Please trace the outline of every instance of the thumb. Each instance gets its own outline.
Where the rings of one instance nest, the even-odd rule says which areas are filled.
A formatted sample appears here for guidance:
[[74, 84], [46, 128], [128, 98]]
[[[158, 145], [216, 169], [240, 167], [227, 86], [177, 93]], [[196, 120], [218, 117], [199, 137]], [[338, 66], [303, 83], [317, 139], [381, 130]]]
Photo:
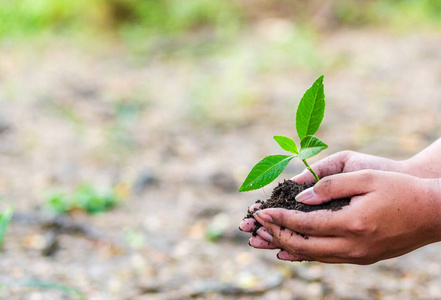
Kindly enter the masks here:
[[[315, 180], [314, 176], [312, 174], [308, 169], [304, 169], [301, 173], [291, 178], [291, 180], [297, 183], [307, 183], [314, 182]], [[319, 177], [321, 176], [319, 175], [318, 175]]]
[[[349, 152], [345, 151], [342, 151], [325, 158], [311, 165], [311, 168], [315, 171], [319, 178], [322, 178], [331, 175], [341, 173], [343, 170], [346, 162], [349, 156]], [[315, 181], [314, 177], [311, 172], [306, 168], [303, 172], [291, 178], [291, 180], [300, 183], [307, 183]]]
[[350, 197], [351, 198], [355, 196], [365, 194], [371, 191], [371, 185], [374, 171], [369, 170], [369, 171], [364, 170], [355, 172], [338, 174], [323, 178], [312, 187], [298, 194], [295, 199], [299, 202], [310, 205], [315, 205], [325, 203], [337, 199]]

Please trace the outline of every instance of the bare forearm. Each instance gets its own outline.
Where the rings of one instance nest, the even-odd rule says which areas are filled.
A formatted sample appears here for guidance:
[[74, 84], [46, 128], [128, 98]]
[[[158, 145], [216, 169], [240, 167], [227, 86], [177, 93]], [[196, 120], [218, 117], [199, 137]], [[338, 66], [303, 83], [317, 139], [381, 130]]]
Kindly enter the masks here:
[[407, 174], [424, 178], [441, 178], [441, 138], [411, 158], [407, 160], [401, 162], [405, 167]]

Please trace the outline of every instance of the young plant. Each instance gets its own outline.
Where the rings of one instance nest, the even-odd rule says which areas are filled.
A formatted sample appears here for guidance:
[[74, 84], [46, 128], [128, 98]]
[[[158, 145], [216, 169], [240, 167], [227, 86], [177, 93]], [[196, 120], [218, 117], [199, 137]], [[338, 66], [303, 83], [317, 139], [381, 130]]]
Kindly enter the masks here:
[[46, 204], [50, 209], [60, 214], [67, 214], [77, 209], [87, 212], [89, 214], [94, 215], [100, 213], [109, 211], [121, 202], [121, 199], [117, 189], [100, 190], [89, 184], [85, 184], [80, 186], [72, 193], [61, 192], [52, 194], [48, 197]]
[[0, 247], [3, 242], [4, 238], [6, 234], [7, 228], [8, 228], [13, 216], [14, 212], [14, 210], [10, 207], [7, 208], [7, 209], [0, 214]]
[[324, 116], [325, 106], [325, 98], [323, 80], [324, 76], [322, 74], [315, 82], [304, 94], [298, 106], [296, 116], [296, 129], [300, 142], [300, 151], [293, 139], [283, 136], [274, 136], [275, 140], [282, 149], [293, 154], [290, 155], [271, 155], [264, 158], [254, 166], [239, 189], [239, 192], [249, 191], [261, 188], [267, 185], [277, 178], [283, 171], [291, 160], [296, 157], [302, 160], [306, 167], [313, 175], [317, 182], [319, 180], [318, 176], [305, 160], [314, 156], [328, 147], [325, 143], [318, 138], [314, 136], [319, 128]]

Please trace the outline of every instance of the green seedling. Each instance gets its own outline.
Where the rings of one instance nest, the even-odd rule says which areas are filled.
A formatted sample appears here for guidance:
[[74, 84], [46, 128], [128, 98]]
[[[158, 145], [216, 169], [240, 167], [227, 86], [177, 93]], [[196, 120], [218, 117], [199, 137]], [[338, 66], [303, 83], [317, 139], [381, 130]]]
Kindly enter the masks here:
[[254, 166], [239, 189], [239, 192], [249, 191], [261, 188], [267, 185], [273, 181], [281, 174], [288, 164], [294, 157], [298, 157], [305, 165], [307, 169], [311, 172], [316, 180], [319, 181], [319, 177], [305, 160], [314, 156], [328, 147], [326, 144], [314, 135], [319, 128], [324, 116], [325, 106], [325, 98], [323, 80], [324, 76], [322, 74], [315, 82], [304, 94], [298, 106], [296, 116], [296, 129], [300, 143], [300, 150], [293, 139], [283, 136], [274, 136], [275, 140], [283, 150], [290, 152], [292, 155], [271, 155], [264, 158]]
[[3, 242], [4, 238], [6, 234], [7, 228], [8, 228], [13, 216], [14, 210], [10, 207], [0, 214], [0, 247]]
[[85, 184], [80, 186], [72, 193], [67, 193], [63, 192], [51, 194], [48, 198], [46, 204], [50, 209], [60, 214], [67, 214], [76, 210], [82, 210], [92, 215], [108, 211], [112, 209], [121, 202], [121, 200], [116, 190], [111, 189], [105, 190], [99, 190], [91, 185]]

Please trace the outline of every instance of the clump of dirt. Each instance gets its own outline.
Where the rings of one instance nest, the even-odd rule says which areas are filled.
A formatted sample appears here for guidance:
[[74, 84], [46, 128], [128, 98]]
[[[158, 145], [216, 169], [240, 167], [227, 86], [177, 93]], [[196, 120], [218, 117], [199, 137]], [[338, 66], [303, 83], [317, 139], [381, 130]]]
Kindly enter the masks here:
[[[319, 210], [328, 210], [335, 211], [340, 209], [350, 203], [350, 198], [345, 198], [332, 200], [332, 201], [317, 205], [308, 205], [296, 201], [295, 198], [300, 192], [315, 185], [315, 182], [306, 184], [300, 184], [290, 180], [285, 180], [276, 187], [275, 187], [272, 192], [271, 198], [265, 201], [257, 200], [256, 203], [261, 203], [260, 207], [251, 211], [249, 209], [246, 218], [254, 218], [253, 213], [258, 210], [268, 208], [282, 208], [307, 212]], [[256, 228], [253, 232], [253, 236], [257, 235], [256, 230], [261, 227], [261, 224], [255, 221]]]

